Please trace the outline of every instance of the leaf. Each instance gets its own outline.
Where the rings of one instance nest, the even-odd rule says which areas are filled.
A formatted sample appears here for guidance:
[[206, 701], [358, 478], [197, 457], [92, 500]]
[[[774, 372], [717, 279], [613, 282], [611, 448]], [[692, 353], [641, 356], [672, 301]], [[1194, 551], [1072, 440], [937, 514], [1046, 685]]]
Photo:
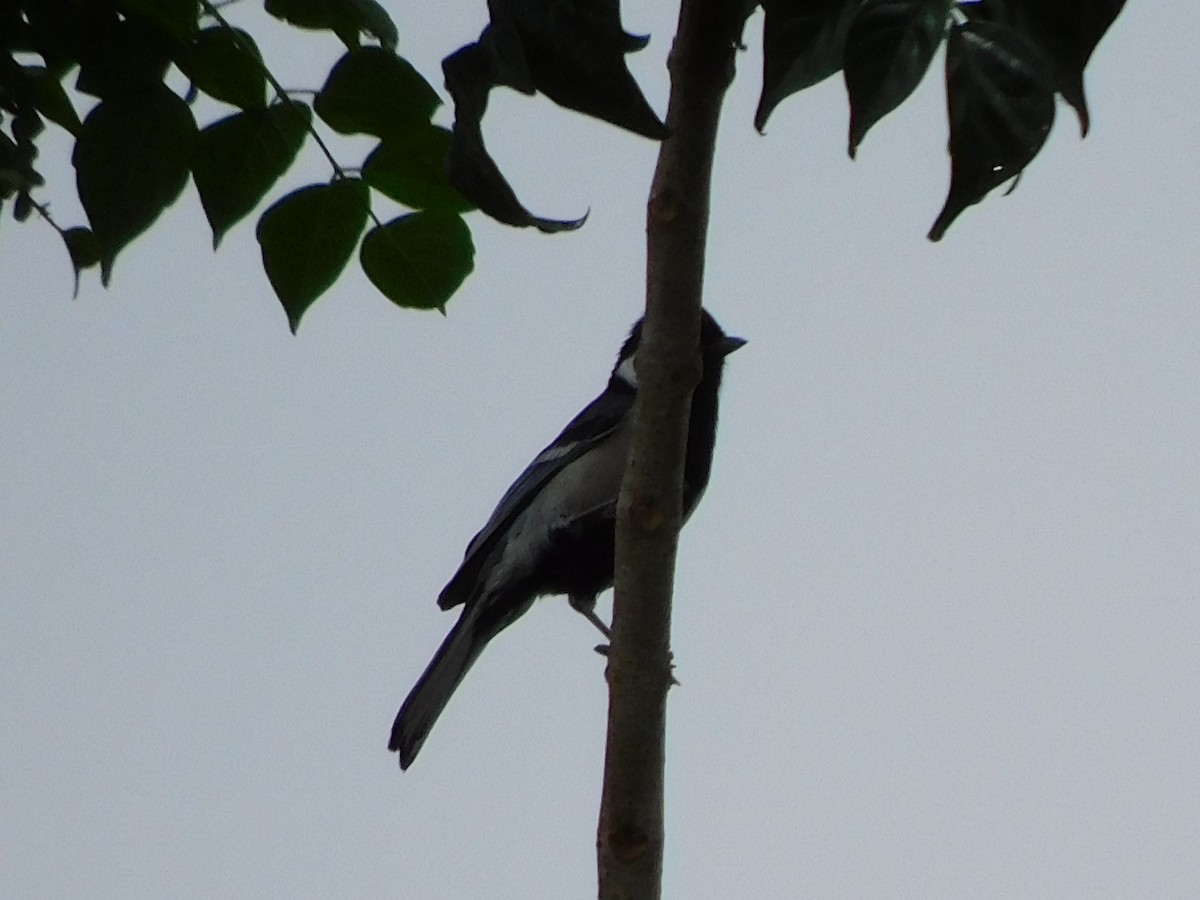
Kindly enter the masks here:
[[207, 218], [213, 231], [213, 245], [215, 250], [225, 233], [252, 210], [290, 166], [307, 136], [312, 114], [308, 106], [288, 100], [266, 108], [238, 113], [207, 126], [199, 134], [193, 168], [193, 176]]
[[123, 14], [131, 14], [154, 20], [169, 33], [184, 40], [196, 30], [200, 4], [197, 0], [119, 0], [117, 6]]
[[23, 191], [17, 194], [13, 209], [13, 218], [19, 222], [25, 222], [31, 214], [33, 210], [33, 203], [31, 195], [27, 192]]
[[946, 58], [947, 97], [950, 135], [951, 183], [946, 202], [929, 234], [930, 240], [938, 241], [962, 210], [982, 199], [990, 190], [1019, 174], [1043, 146], [1053, 124], [1055, 109], [1052, 81], [1040, 52], [1026, 37], [1000, 24], [985, 22], [969, 22], [950, 29]]
[[24, 66], [21, 70], [24, 76], [22, 86], [31, 102], [41, 114], [73, 134], [77, 135], [81, 125], [79, 118], [60, 81], [48, 69], [38, 66]]
[[844, 41], [856, 3], [851, 0], [762, 0], [765, 15], [763, 37], [763, 85], [754, 120], [755, 128], [762, 133], [769, 116], [778, 104], [789, 95], [814, 85], [840, 70], [842, 66]]
[[413, 209], [435, 209], [459, 214], [475, 207], [450, 183], [446, 170], [451, 135], [446, 129], [434, 125], [402, 137], [390, 138], [379, 145], [368, 157], [363, 166], [362, 176], [369, 185], [389, 197]]
[[1124, 0], [985, 0], [962, 8], [972, 18], [1006, 24], [1021, 32], [1039, 46], [1047, 57], [1054, 76], [1055, 88], [1075, 110], [1079, 118], [1082, 136], [1086, 136], [1090, 126], [1090, 118], [1085, 95], [1083, 77], [1085, 68], [1095, 48], [1123, 8]]
[[100, 261], [100, 246], [94, 235], [89, 229], [81, 227], [75, 227], [63, 231], [61, 235], [68, 252], [74, 272], [74, 297], [78, 296], [80, 284], [80, 276], [83, 269], [97, 265]]
[[76, 89], [101, 98], [145, 88], [161, 83], [176, 51], [176, 40], [157, 20], [132, 16], [124, 19], [98, 22], [84, 50], [79, 57], [80, 69], [76, 82]]
[[350, 4], [357, 9], [362, 30], [375, 36], [380, 42], [384, 49], [395, 52], [398, 42], [398, 33], [395, 25], [387, 11], [375, 0], [349, 0]]
[[23, 105], [11, 120], [11, 132], [18, 145], [28, 152], [30, 161], [36, 157], [37, 153], [35, 142], [36, 137], [44, 130], [44, 121], [36, 109], [28, 105]]
[[947, 0], [865, 0], [858, 10], [847, 34], [844, 53], [844, 76], [851, 108], [848, 149], [850, 157], [854, 159], [858, 145], [871, 127], [905, 100], [920, 83], [943, 37], [949, 12]]
[[346, 178], [326, 184], [310, 185], [290, 193], [271, 206], [259, 220], [257, 234], [267, 275], [286, 312], [291, 330], [295, 333], [305, 312], [318, 297], [333, 284], [346, 265], [363, 230], [369, 209], [369, 190], [362, 180]]
[[177, 65], [196, 87], [212, 97], [243, 109], [261, 108], [266, 105], [266, 79], [260, 52], [252, 37], [244, 31], [223, 26], [215, 26], [200, 31], [194, 35], [184, 51], [176, 59]]
[[495, 83], [492, 63], [485, 49], [478, 44], [468, 44], [444, 59], [443, 65], [446, 87], [454, 99], [455, 119], [447, 163], [447, 171], [450, 182], [462, 195], [484, 212], [498, 221], [518, 227], [534, 226], [545, 234], [577, 229], [586, 221], [587, 215], [574, 220], [556, 220], [534, 216], [522, 205], [488, 153], [483, 141], [480, 122], [491, 86]]
[[404, 215], [369, 231], [364, 239], [360, 253], [360, 261], [364, 271], [375, 286], [396, 305], [407, 308], [444, 310], [445, 304], [473, 269], [474, 249], [469, 230], [459, 215], [428, 211]]
[[[29, 49], [41, 56], [47, 68], [59, 78], [63, 77], [69, 69], [75, 68], [84, 57], [93, 53], [101, 38], [119, 19], [110, 4], [82, 3], [69, 5], [65, 2], [15, 3], [0, 3], [0, 9], [11, 10], [12, 21], [7, 27], [14, 36], [20, 34], [29, 45]], [[23, 16], [27, 28], [18, 24]]]
[[101, 249], [102, 282], [107, 286], [116, 254], [154, 222], [160, 213], [178, 197], [187, 181], [196, 128], [190, 109], [184, 101], [160, 83], [143, 89], [106, 98], [87, 116], [81, 128], [73, 156], [79, 196]]
[[382, 48], [364, 47], [347, 52], [334, 66], [326, 82], [314, 100], [315, 111], [328, 125], [343, 134], [364, 133], [384, 137], [425, 126], [441, 101], [434, 89], [407, 61]]
[[396, 27], [384, 8], [374, 0], [266, 0], [265, 7], [268, 14], [301, 28], [334, 31], [349, 48], [358, 47], [358, 33], [365, 32], [374, 35], [386, 49], [394, 51], [398, 38]]
[[0, 200], [9, 198], [18, 191], [25, 190], [29, 187], [28, 181], [24, 169], [27, 163], [13, 141], [0, 130]]
[[654, 139], [663, 139], [670, 133], [649, 106], [625, 64], [624, 55], [646, 46], [646, 38], [628, 34], [621, 27], [617, 1], [559, 0], [548, 2], [521, 0], [489, 0], [492, 21], [476, 43], [465, 45], [442, 61], [445, 84], [454, 101], [454, 124], [446, 166], [451, 184], [482, 211], [502, 222], [519, 227], [533, 226], [546, 233], [576, 229], [587, 219], [558, 220], [534, 216], [522, 205], [488, 153], [482, 135], [482, 120], [491, 88], [503, 84], [525, 92], [541, 91], [557, 103]]
[[625, 33], [621, 24], [617, 1], [563, 0], [556, 2], [529, 2], [525, 0], [489, 0], [492, 25], [483, 32], [478, 43], [496, 60], [495, 76], [504, 83], [509, 83], [509, 73], [516, 74], [516, 81], [527, 80], [555, 103], [655, 140], [664, 139], [670, 132], [651, 108], [625, 62], [624, 55], [646, 46], [646, 39]]
[[346, 17], [345, 4], [332, 3], [327, 0], [265, 0], [265, 11], [274, 17], [300, 28], [316, 30], [332, 30], [339, 16]]

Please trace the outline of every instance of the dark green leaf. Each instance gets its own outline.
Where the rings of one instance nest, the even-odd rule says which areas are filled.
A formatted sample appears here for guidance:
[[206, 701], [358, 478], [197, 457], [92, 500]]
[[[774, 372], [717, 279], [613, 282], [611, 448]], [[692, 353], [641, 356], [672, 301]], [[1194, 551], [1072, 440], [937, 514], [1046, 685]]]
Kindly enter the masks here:
[[82, 227], [73, 227], [64, 231], [62, 236], [72, 260], [72, 264], [78, 269], [82, 269], [98, 265], [100, 261], [100, 246], [94, 235], [89, 229]]
[[559, 105], [594, 117], [657, 141], [670, 133], [650, 106], [625, 62], [625, 55], [646, 46], [646, 39], [626, 33], [621, 25], [618, 2], [611, 0], [607, 2], [529, 2], [523, 0], [493, 0], [488, 4], [492, 23], [481, 35], [478, 44], [495, 62], [490, 83], [505, 83], [524, 90], [530, 84]]
[[291, 329], [295, 334], [304, 313], [319, 296], [332, 285], [344, 268], [363, 230], [369, 209], [369, 190], [365, 183], [357, 179], [342, 179], [327, 184], [311, 185], [288, 194], [269, 208], [260, 219], [257, 230], [265, 271], [286, 312]]
[[856, 3], [851, 0], [762, 0], [765, 15], [763, 37], [763, 81], [761, 94], [754, 120], [755, 127], [761, 132], [774, 108], [787, 96], [816, 84], [840, 70], [842, 66], [844, 41]]
[[0, 8], [13, 9], [23, 16], [29, 28], [21, 29], [33, 51], [39, 54], [50, 71], [60, 78], [87, 56], [93, 54], [105, 35], [119, 20], [111, 4], [51, 2], [34, 2], [16, 3], [0, 3]]
[[153, 20], [177, 38], [185, 39], [196, 30], [200, 6], [198, 0], [119, 0], [117, 5], [123, 14], [139, 16]]
[[79, 59], [81, 65], [76, 84], [78, 90], [102, 98], [147, 88], [160, 84], [178, 48], [178, 41], [155, 20], [138, 17], [131, 17], [97, 26]]
[[41, 116], [33, 106], [24, 105], [12, 119], [11, 130], [14, 138], [20, 147], [24, 147], [31, 160], [37, 156], [37, 150], [33, 140], [44, 130], [44, 122]]
[[358, 11], [361, 30], [375, 36], [383, 47], [388, 50], [394, 52], [398, 42], [398, 33], [395, 25], [388, 13], [376, 0], [348, 0]]
[[397, 42], [397, 34], [395, 26], [387, 12], [374, 0], [266, 0], [265, 8], [269, 14], [301, 28], [334, 31], [350, 49], [358, 46], [358, 33], [364, 32], [375, 36], [386, 49], [394, 50]]
[[13, 218], [20, 223], [26, 221], [33, 210], [33, 203], [32, 198], [28, 192], [23, 191], [17, 194], [13, 209]]
[[454, 99], [455, 117], [447, 165], [448, 176], [452, 185], [483, 212], [499, 221], [518, 227], [533, 226], [546, 233], [577, 229], [585, 222], [587, 215], [574, 220], [556, 220], [534, 216], [523, 206], [487, 151], [483, 141], [480, 122], [494, 75], [487, 50], [479, 44], [468, 44], [443, 60], [443, 71], [447, 88]]
[[[32, 168], [32, 162], [37, 154], [37, 149], [29, 140], [28, 136], [15, 135], [16, 143], [0, 130], [0, 173], [3, 173], [3, 184], [14, 190], [24, 190], [41, 185], [44, 181]], [[33, 127], [30, 123], [25, 128]]]
[[397, 305], [409, 308], [443, 310], [446, 303], [473, 268], [474, 249], [469, 229], [459, 216], [438, 212], [419, 212], [402, 216], [369, 231], [363, 241], [360, 257], [363, 270], [379, 290]]
[[196, 127], [188, 104], [160, 83], [138, 91], [114, 96], [101, 102], [87, 117], [80, 130], [73, 157], [80, 199], [101, 247], [102, 279], [107, 286], [116, 254], [157, 219], [158, 215], [177, 198], [187, 181]]
[[431, 116], [441, 102], [436, 92], [408, 62], [388, 51], [374, 47], [365, 47], [347, 52], [333, 68], [325, 84], [314, 100], [315, 111], [331, 127], [344, 134], [366, 133], [378, 136], [401, 135], [410, 130], [426, 127]]
[[392, 138], [380, 144], [368, 157], [363, 167], [363, 178], [372, 187], [413, 209], [435, 209], [456, 214], [474, 208], [449, 181], [446, 171], [446, 163], [451, 133], [434, 125], [402, 137]]
[[8, 199], [18, 191], [25, 190], [29, 187], [27, 176], [24, 170], [28, 164], [13, 141], [0, 130], [0, 199]]
[[348, 21], [352, 12], [346, 3], [335, 0], [265, 0], [266, 13], [300, 28], [318, 30], [335, 30], [335, 26], [338, 21]]
[[860, 142], [873, 125], [903, 102], [915, 89], [923, 77], [944, 34], [950, 7], [947, 0], [865, 0], [858, 10], [847, 34], [844, 55], [844, 75], [850, 102], [849, 155], [853, 158]]
[[73, 134], [78, 134], [81, 123], [60, 81], [48, 69], [38, 66], [25, 66], [22, 70], [24, 74], [23, 86], [29, 99], [41, 114]]
[[75, 227], [66, 230], [61, 234], [69, 255], [74, 272], [74, 296], [78, 296], [80, 281], [80, 275], [83, 269], [97, 265], [100, 261], [100, 246], [93, 233], [88, 229], [81, 227]]
[[291, 164], [304, 141], [311, 121], [311, 110], [305, 105], [290, 101], [236, 114], [209, 125], [200, 132], [193, 167], [193, 175], [206, 216], [213, 231], [214, 250], [228, 229], [250, 213]]
[[266, 81], [261, 55], [252, 37], [242, 30], [217, 26], [197, 32], [176, 61], [182, 72], [200, 89], [212, 97], [243, 109], [262, 108], [266, 101]]
[[956, 217], [969, 206], [981, 200], [990, 190], [1019, 174], [1043, 146], [1053, 124], [1055, 109], [1052, 81], [1040, 50], [1021, 34], [997, 23], [969, 22], [950, 30], [946, 58], [947, 96], [950, 134], [951, 182], [946, 202], [929, 235], [931, 240], [939, 240]]
[[1124, 6], [1124, 0], [985, 0], [962, 7], [971, 18], [1006, 24], [1021, 32], [1039, 46], [1046, 55], [1054, 75], [1056, 88], [1076, 111], [1079, 118], [1082, 134], [1086, 136], [1090, 123], [1083, 82], [1084, 70], [1095, 48]]

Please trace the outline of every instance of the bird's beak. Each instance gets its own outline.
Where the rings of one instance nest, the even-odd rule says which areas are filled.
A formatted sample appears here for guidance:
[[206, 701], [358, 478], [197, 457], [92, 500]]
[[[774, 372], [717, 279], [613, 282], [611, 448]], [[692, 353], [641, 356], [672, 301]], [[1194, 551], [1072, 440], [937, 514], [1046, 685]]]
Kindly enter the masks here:
[[746, 340], [739, 337], [725, 336], [718, 348], [721, 356], [724, 357], [734, 352], [746, 344]]

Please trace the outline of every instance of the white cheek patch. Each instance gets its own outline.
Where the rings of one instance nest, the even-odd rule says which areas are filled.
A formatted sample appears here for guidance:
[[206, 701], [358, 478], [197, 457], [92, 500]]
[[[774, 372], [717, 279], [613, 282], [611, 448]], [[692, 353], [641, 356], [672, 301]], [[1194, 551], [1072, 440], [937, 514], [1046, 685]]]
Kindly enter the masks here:
[[634, 357], [631, 356], [620, 363], [615, 373], [615, 377], [622, 381], [633, 389], [637, 389], [637, 377], [634, 362]]

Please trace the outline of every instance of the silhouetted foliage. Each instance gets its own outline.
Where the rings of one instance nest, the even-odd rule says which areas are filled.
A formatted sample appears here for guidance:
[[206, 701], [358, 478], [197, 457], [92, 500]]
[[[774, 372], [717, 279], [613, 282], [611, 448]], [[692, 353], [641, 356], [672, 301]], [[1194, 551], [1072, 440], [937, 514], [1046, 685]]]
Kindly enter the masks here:
[[[447, 132], [429, 121], [441, 102], [438, 92], [396, 52], [397, 32], [387, 12], [374, 0], [267, 0], [266, 11], [295, 27], [331, 31], [348, 46], [310, 105], [286, 93], [273, 78], [252, 35], [226, 22], [221, 10], [205, 0], [20, 0], [0, 6], [0, 205], [10, 200], [17, 220], [26, 220], [34, 209], [60, 233], [76, 273], [97, 265], [107, 286], [118, 256], [179, 197], [191, 177], [217, 245], [232, 227], [259, 208], [291, 168], [303, 146], [311, 140], [326, 153], [333, 174], [329, 182], [297, 186], [280, 196], [261, 217], [257, 231], [265, 269], [294, 331], [306, 309], [336, 280], [361, 241], [363, 269], [386, 297], [403, 306], [441, 308], [473, 268], [473, 243], [461, 215], [472, 207], [448, 181], [443, 163], [449, 141]], [[45, 183], [35, 164], [45, 120], [72, 134], [76, 186], [88, 226], [63, 227], [34, 196]], [[378, 139], [366, 160], [369, 177], [357, 178], [330, 154], [314, 125], [318, 122], [341, 134], [367, 134]], [[386, 223], [374, 217], [371, 188], [414, 211]], [[200, 127], [193, 111], [201, 94], [233, 111]], [[182, 93], [170, 85], [187, 81]]]
[[[230, 228], [258, 208], [289, 170], [306, 141], [325, 146], [314, 126], [377, 138], [356, 180], [330, 153], [331, 183], [298, 187], [275, 201], [258, 225], [265, 267], [294, 330], [302, 314], [340, 274], [355, 246], [371, 282], [400, 306], [441, 309], [473, 267], [473, 247], [461, 215], [475, 206], [502, 223], [554, 232], [578, 229], [586, 218], [548, 219], [527, 211], [486, 150], [482, 125], [489, 92], [499, 85], [534, 94], [656, 141], [668, 133], [625, 65], [625, 55], [644, 47], [648, 38], [624, 32], [616, 0], [489, 0], [491, 20], [478, 39], [447, 55], [442, 68], [456, 119], [450, 131], [431, 124], [440, 94], [396, 52], [397, 28], [377, 0], [266, 0], [265, 11], [294, 27], [331, 32], [348, 46], [310, 106], [280, 89], [251, 34], [229, 25], [209, 0], [18, 0], [0, 6], [0, 201], [22, 222], [36, 210], [60, 232], [76, 272], [97, 265], [107, 285], [118, 255], [194, 181], [217, 245]], [[946, 202], [928, 236], [936, 241], [965, 209], [1022, 172], [1042, 147], [1054, 122], [1056, 93], [1076, 110], [1085, 136], [1090, 124], [1082, 74], [1091, 54], [1124, 5], [1118, 0], [760, 0], [764, 13], [762, 88], [753, 124], [761, 131], [782, 100], [842, 70], [850, 106], [848, 149], [852, 158], [875, 124], [905, 101], [944, 46], [951, 177]], [[72, 134], [78, 194], [88, 219], [87, 227], [60, 227], [36, 198], [44, 184], [35, 162], [46, 121]], [[372, 190], [419, 212], [382, 223], [371, 209]], [[198, 126], [193, 102], [200, 94], [233, 108], [229, 116]], [[166, 84], [174, 72], [190, 84], [182, 96]], [[312, 252], [325, 239], [339, 252]]]

